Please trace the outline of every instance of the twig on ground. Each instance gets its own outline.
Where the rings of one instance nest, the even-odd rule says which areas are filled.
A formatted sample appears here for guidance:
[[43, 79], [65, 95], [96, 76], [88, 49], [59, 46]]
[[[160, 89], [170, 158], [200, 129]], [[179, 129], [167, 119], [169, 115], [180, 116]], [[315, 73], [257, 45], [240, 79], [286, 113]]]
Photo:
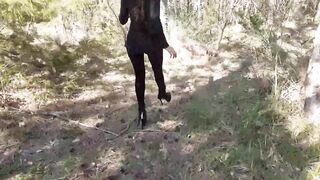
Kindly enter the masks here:
[[115, 109], [111, 111], [106, 114], [105, 113], [105, 117], [109, 116], [116, 112], [117, 111], [121, 110], [123, 108], [118, 108], [116, 109]]
[[175, 179], [177, 179], [172, 176], [173, 175], [168, 174], [168, 177], [174, 180]]
[[67, 122], [82, 126], [88, 128], [94, 129], [102, 132], [116, 136], [118, 136], [120, 135], [116, 133], [108, 130], [103, 129], [93, 126], [88, 125], [80, 122], [78, 121], [72, 120], [61, 116], [56, 113], [36, 112], [36, 113], [19, 109], [11, 107], [10, 109], [12, 109], [16, 111], [22, 112], [26, 114], [34, 115], [45, 116], [49, 116], [51, 117], [60, 119]]
[[311, 37], [313, 38], [310, 38], [302, 42], [301, 41], [301, 45], [307, 44], [306, 43], [314, 40], [315, 38], [316, 37]]
[[79, 178], [79, 176], [84, 176], [86, 174], [84, 173], [79, 173], [81, 174], [76, 174], [72, 177], [70, 177], [70, 180], [74, 180]]
[[[2, 152], [6, 150], [7, 149], [20, 144], [20, 142], [15, 143], [10, 145], [0, 145], [0, 152]], [[2, 146], [6, 146], [2, 148], [1, 149]]]
[[116, 133], [108, 130], [103, 129], [93, 126], [88, 125], [80, 122], [78, 121], [72, 120], [61, 116], [54, 113], [41, 113], [40, 115], [50, 116], [56, 118], [58, 118], [65, 121], [75, 124], [88, 128], [94, 129], [99, 131], [103, 131], [102, 132], [116, 136], [118, 136], [120, 135]]
[[130, 121], [129, 121], [126, 128], [119, 133], [116, 137], [108, 139], [109, 140], [114, 140], [122, 136], [127, 132], [128, 132], [129, 128], [130, 130], [131, 124], [132, 122], [136, 120], [134, 119]]
[[[130, 129], [132, 122], [133, 122], [137, 119], [134, 119], [130, 121], [125, 129], [120, 132], [119, 135], [113, 138], [107, 139], [110, 140], [114, 140], [122, 136]], [[165, 132], [160, 130], [154, 129], [144, 129], [140, 130], [136, 130], [129, 133], [133, 133], [148, 132], [150, 133], [155, 132]]]
[[164, 131], [163, 131], [155, 129], [145, 129], [141, 130], [138, 130], [131, 132], [134, 133], [147, 132], [151, 132], [149, 133], [156, 132], [166, 132]]
[[127, 132], [130, 128], [133, 121], [134, 123], [135, 119], [134, 119], [130, 121], [129, 121], [126, 128], [120, 132], [119, 136], [121, 136]]
[[[32, 112], [28, 111], [21, 110], [16, 108], [10, 108], [17, 111], [32, 115], [47, 116], [60, 119], [66, 122], [72, 123], [77, 125], [82, 126], [86, 128], [94, 129], [105, 133], [113, 135], [114, 137], [107, 140], [114, 140], [124, 135], [130, 129], [132, 122], [133, 122], [137, 119], [134, 119], [128, 122], [127, 127], [118, 134], [109, 130], [102, 129], [97, 127], [88, 125], [80, 122], [78, 121], [72, 120], [68, 118], [61, 116], [56, 113], [45, 112], [37, 113]], [[148, 132], [164, 132], [160, 130], [144, 129], [145, 130], [140, 130], [134, 131], [131, 133]], [[120, 109], [117, 109], [110, 112], [109, 113], [109, 114], [119, 110]]]

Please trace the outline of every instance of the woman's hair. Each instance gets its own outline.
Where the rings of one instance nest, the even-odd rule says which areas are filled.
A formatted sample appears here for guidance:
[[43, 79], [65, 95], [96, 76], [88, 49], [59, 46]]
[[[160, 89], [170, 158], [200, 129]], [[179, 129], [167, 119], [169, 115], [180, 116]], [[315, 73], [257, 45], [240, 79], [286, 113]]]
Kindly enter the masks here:
[[145, 19], [145, 11], [144, 6], [145, 8], [145, 3], [144, 1], [146, 0], [136, 0], [136, 4], [132, 10], [132, 11], [131, 15], [134, 17], [130, 17], [131, 19], [132, 20], [138, 22], [136, 21], [141, 22]]

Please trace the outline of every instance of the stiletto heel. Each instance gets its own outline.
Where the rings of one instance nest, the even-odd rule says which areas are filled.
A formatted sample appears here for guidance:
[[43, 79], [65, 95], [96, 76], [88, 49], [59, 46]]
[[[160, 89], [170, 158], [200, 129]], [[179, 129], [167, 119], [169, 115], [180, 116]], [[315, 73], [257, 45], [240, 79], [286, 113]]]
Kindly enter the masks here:
[[139, 110], [138, 118], [137, 127], [139, 127], [140, 125], [141, 122], [141, 127], [142, 129], [146, 126], [147, 118], [147, 114], [145, 110], [144, 108], [144, 110], [140, 111], [142, 110]]
[[159, 99], [159, 100], [161, 104], [162, 106], [163, 104], [163, 103], [161, 99]]
[[172, 101], [171, 100], [171, 93], [169, 92], [167, 92], [163, 94], [159, 94], [158, 97], [159, 101], [160, 99], [161, 105], [163, 105], [162, 99], [166, 100], [168, 102]]

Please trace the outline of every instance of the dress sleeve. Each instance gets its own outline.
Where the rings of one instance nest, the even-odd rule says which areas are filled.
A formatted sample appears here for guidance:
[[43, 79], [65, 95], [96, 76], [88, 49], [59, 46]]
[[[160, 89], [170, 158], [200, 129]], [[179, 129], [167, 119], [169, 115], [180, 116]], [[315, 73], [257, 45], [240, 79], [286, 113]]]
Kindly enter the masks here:
[[129, 13], [126, 0], [121, 0], [121, 4], [120, 11], [119, 20], [122, 25], [123, 25], [127, 23], [129, 17]]
[[159, 42], [162, 48], [164, 49], [168, 47], [169, 47], [169, 45], [166, 39], [164, 32], [162, 31], [163, 32], [159, 33]]
[[168, 47], [169, 45], [167, 41], [166, 37], [164, 33], [163, 27], [161, 22], [159, 18], [157, 25], [158, 23], [157, 32], [158, 30], [157, 37], [158, 41], [161, 47], [162, 48], [164, 49]]
[[156, 41], [160, 46], [160, 48], [166, 49], [169, 45], [167, 41], [164, 33], [162, 24], [160, 18], [160, 1], [154, 1], [146, 0], [147, 8], [148, 8], [147, 11], [148, 13], [146, 15], [147, 19], [149, 22], [149, 31], [155, 36], [156, 40]]

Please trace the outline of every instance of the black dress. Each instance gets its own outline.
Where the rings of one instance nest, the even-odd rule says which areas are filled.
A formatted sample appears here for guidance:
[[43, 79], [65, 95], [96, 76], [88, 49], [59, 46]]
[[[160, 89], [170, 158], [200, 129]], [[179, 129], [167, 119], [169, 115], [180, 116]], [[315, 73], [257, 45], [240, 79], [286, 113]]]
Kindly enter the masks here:
[[[133, 54], [150, 53], [156, 51], [161, 51], [169, 46], [164, 34], [162, 25], [160, 19], [160, 0], [121, 0], [121, 5], [119, 19], [120, 23], [123, 25], [127, 23], [129, 16], [131, 20], [130, 28], [127, 36], [126, 47], [129, 54]], [[138, 20], [134, 18], [137, 12], [137, 8], [141, 8], [141, 1], [144, 9], [143, 14], [143, 19]]]

